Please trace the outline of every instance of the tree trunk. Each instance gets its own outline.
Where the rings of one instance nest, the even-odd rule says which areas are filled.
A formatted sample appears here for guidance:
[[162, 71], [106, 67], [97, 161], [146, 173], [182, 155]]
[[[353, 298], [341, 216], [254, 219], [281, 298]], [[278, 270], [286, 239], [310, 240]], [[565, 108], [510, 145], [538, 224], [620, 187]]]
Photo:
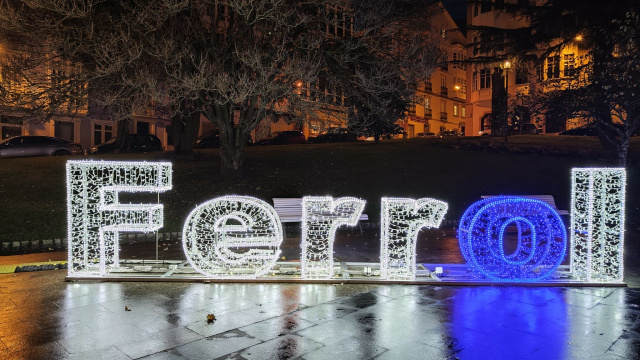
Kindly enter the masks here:
[[491, 104], [492, 110], [491, 114], [492, 130], [492, 134], [499, 133], [496, 130], [500, 129], [504, 137], [505, 144], [508, 140], [508, 99], [505, 87], [505, 80], [501, 70], [500, 72], [496, 71], [491, 75], [492, 85], [492, 93]]
[[203, 108], [205, 117], [218, 126], [220, 143], [219, 155], [221, 160], [221, 172], [224, 176], [237, 177], [241, 177], [245, 154], [245, 149], [249, 135], [238, 125], [248, 120], [242, 118], [242, 116], [250, 116], [242, 112], [236, 124], [234, 120], [234, 108], [230, 105], [225, 105], [207, 104], [206, 102]]
[[238, 128], [234, 127], [230, 124], [226, 124], [229, 126], [224, 126], [220, 128], [220, 148], [219, 153], [221, 161], [221, 171], [223, 175], [233, 177], [241, 177], [245, 155], [245, 149], [248, 139], [248, 135], [244, 133]]
[[124, 153], [128, 152], [130, 140], [129, 137], [129, 119], [125, 119], [123, 120], [119, 120], [117, 124], [117, 132], [116, 143], [114, 151], [116, 153]]
[[622, 167], [625, 167], [627, 163], [628, 158], [629, 138], [625, 133], [621, 137], [619, 147], [617, 152], [618, 158], [618, 165]]
[[172, 133], [175, 154], [184, 155], [192, 154], [198, 136], [200, 121], [200, 112], [195, 111], [188, 115], [175, 114], [171, 119]]

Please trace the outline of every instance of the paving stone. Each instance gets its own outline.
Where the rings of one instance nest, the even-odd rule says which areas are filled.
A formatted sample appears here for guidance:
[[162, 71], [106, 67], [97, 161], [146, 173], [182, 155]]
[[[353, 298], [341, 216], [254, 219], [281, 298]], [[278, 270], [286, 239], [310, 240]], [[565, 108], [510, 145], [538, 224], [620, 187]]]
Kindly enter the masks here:
[[305, 328], [315, 325], [316, 324], [303, 319], [298, 316], [289, 314], [256, 323], [240, 328], [239, 330], [262, 341], [266, 341], [281, 336], [292, 333]]
[[282, 359], [287, 359], [299, 357], [304, 354], [309, 353], [323, 346], [322, 345], [309, 339], [295, 335], [285, 335], [257, 345], [248, 348], [242, 351], [239, 355], [247, 360], [251, 360], [255, 359], [259, 360]]
[[303, 354], [301, 358], [308, 360], [335, 360], [333, 359], [349, 360], [370, 359], [375, 357], [388, 350], [371, 342], [362, 339], [357, 337], [349, 337], [339, 342], [335, 343], [330, 346], [326, 346], [310, 352]]

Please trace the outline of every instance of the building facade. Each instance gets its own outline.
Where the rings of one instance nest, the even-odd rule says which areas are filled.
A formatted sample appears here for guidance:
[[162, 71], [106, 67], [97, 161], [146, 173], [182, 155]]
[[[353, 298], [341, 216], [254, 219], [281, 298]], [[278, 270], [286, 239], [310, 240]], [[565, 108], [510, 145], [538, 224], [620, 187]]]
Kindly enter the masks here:
[[410, 110], [402, 124], [408, 138], [414, 137], [421, 133], [432, 133], [436, 134], [441, 131], [452, 130], [461, 133], [465, 133], [465, 128], [467, 113], [465, 104], [467, 95], [467, 65], [463, 62], [466, 58], [466, 39], [464, 34], [441, 3], [437, 3], [439, 10], [431, 20], [431, 33], [428, 35], [439, 41], [439, 46], [446, 59], [424, 83], [419, 84], [416, 103]]
[[[520, 123], [534, 123], [542, 133], [560, 132], [567, 127], [580, 126], [580, 119], [573, 119], [569, 122], [563, 119], [557, 121], [543, 110], [535, 111], [527, 106], [526, 97], [533, 91], [543, 91], [560, 89], [578, 85], [573, 78], [576, 69], [584, 59], [585, 50], [581, 43], [582, 38], [577, 37], [573, 43], [565, 47], [558, 53], [551, 54], [538, 62], [520, 62], [516, 59], [506, 59], [498, 63], [470, 63], [467, 67], [467, 82], [470, 86], [466, 98], [467, 105], [466, 136], [477, 136], [491, 129], [492, 104], [493, 90], [496, 86], [494, 74], [499, 73], [507, 94], [508, 103], [513, 113], [519, 114], [509, 118], [509, 123], [513, 125]], [[478, 43], [480, 38], [478, 32], [472, 29], [476, 27], [488, 26], [506, 29], [514, 29], [528, 26], [527, 20], [523, 17], [507, 14], [500, 10], [500, 5], [506, 3], [517, 4], [521, 6], [533, 6], [542, 2], [541, 0], [488, 0], [483, 2], [469, 1], [467, 8], [467, 23], [470, 30], [467, 31], [467, 43], [471, 44]], [[477, 47], [471, 46], [466, 51], [467, 58], [480, 57], [487, 54], [481, 53]], [[519, 111], [513, 112], [517, 107]]]

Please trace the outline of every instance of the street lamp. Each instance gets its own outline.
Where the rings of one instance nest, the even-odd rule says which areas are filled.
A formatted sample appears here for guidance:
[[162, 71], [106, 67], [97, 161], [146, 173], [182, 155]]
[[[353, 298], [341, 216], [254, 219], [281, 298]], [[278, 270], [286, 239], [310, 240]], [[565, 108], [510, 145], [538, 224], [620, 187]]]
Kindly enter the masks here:
[[503, 128], [505, 139], [505, 143], [507, 142], [508, 130], [508, 119], [507, 115], [508, 109], [508, 77], [509, 71], [512, 65], [512, 61], [506, 60], [500, 64], [500, 68], [504, 71], [503, 72], [505, 79], [504, 87], [505, 91], [505, 101], [506, 105], [505, 109], [506, 113], [502, 114], [503, 118]]

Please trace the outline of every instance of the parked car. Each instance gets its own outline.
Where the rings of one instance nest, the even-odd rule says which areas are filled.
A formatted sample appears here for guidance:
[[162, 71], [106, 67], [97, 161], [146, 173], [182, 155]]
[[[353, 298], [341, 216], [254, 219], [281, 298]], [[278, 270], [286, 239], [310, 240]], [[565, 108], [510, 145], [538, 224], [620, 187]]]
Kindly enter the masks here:
[[[147, 134], [129, 134], [129, 144], [127, 150], [129, 152], [153, 152], [164, 151], [160, 140], [155, 135]], [[117, 139], [114, 138], [104, 143], [93, 147], [89, 151], [90, 154], [112, 153], [115, 149]]]
[[[197, 149], [201, 149], [218, 148], [220, 147], [220, 143], [219, 130], [214, 130], [206, 133], [202, 135], [197, 139], [195, 147]], [[254, 144], [250, 136], [249, 135], [247, 142], [247, 146]]]
[[278, 132], [274, 132], [271, 137], [264, 138], [260, 140], [255, 143], [257, 145], [277, 145], [298, 144], [302, 144], [307, 143], [306, 139], [303, 133], [299, 131], [282, 131]]
[[420, 133], [416, 134], [416, 137], [427, 138], [433, 138], [437, 135], [431, 132], [422, 132], [424, 133]]
[[515, 125], [511, 126], [509, 129], [509, 135], [518, 135], [522, 134], [523, 135], [527, 134], [529, 135], [534, 134], [538, 134], [540, 133], [538, 129], [535, 124], [529, 123], [525, 123], [527, 124]]
[[437, 135], [438, 138], [451, 137], [457, 137], [461, 136], [461, 134], [454, 130], [446, 130], [444, 131], [440, 131]]
[[346, 142], [353, 142], [358, 140], [358, 136], [350, 131], [346, 128], [331, 128], [315, 137], [311, 137], [307, 140], [311, 143], [323, 143]]
[[[509, 126], [508, 131], [508, 135], [524, 135], [539, 134], [540, 132], [536, 125], [531, 123], [525, 123], [527, 124], [515, 125]], [[479, 136], [488, 136], [492, 135], [492, 129], [486, 129], [479, 132]], [[494, 135], [499, 136], [504, 136], [504, 131], [498, 128]]]
[[15, 157], [44, 156], [56, 156], [79, 155], [84, 153], [81, 145], [70, 141], [54, 137], [42, 136], [18, 136], [6, 139], [0, 143], [0, 157], [4, 158]]
[[[559, 133], [559, 135], [584, 136], [597, 136], [598, 132], [597, 128], [594, 124], [590, 124], [585, 126], [567, 130]], [[621, 131], [624, 131], [624, 126], [621, 124], [614, 124], [612, 125]], [[638, 131], [637, 131], [631, 136], [636, 136]]]
[[566, 130], [559, 133], [559, 135], [581, 136], [597, 136], [597, 131], [595, 127], [596, 126], [589, 126], [585, 127], [582, 127]]

